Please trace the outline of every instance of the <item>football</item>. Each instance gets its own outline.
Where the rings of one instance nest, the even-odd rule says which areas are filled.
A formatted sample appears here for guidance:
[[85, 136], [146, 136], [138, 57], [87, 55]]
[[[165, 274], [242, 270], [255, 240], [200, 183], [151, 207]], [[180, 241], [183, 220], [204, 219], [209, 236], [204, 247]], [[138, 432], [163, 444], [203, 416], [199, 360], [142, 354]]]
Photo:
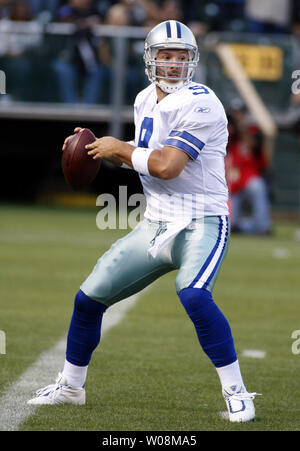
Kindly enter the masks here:
[[97, 140], [92, 131], [86, 128], [83, 128], [70, 139], [62, 155], [62, 169], [65, 179], [70, 187], [74, 190], [80, 190], [87, 187], [95, 178], [97, 175], [101, 165], [101, 159], [95, 160], [90, 156], [88, 154], [85, 146]]

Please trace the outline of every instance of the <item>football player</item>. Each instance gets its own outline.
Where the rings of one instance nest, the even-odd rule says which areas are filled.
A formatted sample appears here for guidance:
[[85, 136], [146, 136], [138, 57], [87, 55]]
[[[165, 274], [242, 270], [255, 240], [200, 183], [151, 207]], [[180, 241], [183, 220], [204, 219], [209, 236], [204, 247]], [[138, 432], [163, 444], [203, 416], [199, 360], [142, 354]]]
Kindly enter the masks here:
[[[248, 393], [243, 382], [229, 323], [212, 298], [212, 291], [228, 248], [230, 229], [227, 204], [228, 193], [224, 172], [224, 159], [228, 137], [226, 116], [223, 106], [215, 94], [209, 87], [192, 81], [199, 58], [195, 37], [188, 27], [173, 19], [156, 25], [149, 33], [145, 41], [144, 57], [146, 72], [151, 84], [137, 95], [134, 107], [135, 139], [126, 143], [113, 137], [101, 137], [87, 147], [89, 154], [95, 159], [101, 158], [131, 168], [139, 173], [147, 202], [144, 219], [127, 235], [117, 242], [99, 259], [92, 272], [82, 284], [75, 298], [74, 309], [68, 333], [65, 365], [55, 384], [38, 391], [36, 397], [30, 400], [29, 404], [85, 404], [85, 384], [88, 366], [93, 352], [100, 342], [102, 316], [107, 308], [141, 290], [163, 274], [176, 269], [176, 290], [183, 307], [193, 323], [201, 346], [213, 364], [219, 377], [230, 421], [245, 422], [254, 419], [255, 415], [253, 400], [255, 393]], [[76, 127], [75, 134], [81, 129]]]

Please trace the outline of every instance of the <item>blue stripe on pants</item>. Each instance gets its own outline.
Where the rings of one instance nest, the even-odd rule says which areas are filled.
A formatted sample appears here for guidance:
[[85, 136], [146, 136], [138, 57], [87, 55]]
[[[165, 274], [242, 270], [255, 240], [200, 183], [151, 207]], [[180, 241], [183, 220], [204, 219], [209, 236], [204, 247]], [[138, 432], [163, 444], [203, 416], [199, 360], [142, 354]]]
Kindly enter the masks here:
[[221, 262], [225, 252], [228, 239], [228, 231], [229, 229], [228, 218], [220, 215], [219, 220], [219, 228], [218, 237], [214, 247], [213, 248], [201, 269], [197, 275], [189, 286], [191, 289], [192, 287], [199, 288], [207, 288], [208, 285], [218, 269], [220, 262]]

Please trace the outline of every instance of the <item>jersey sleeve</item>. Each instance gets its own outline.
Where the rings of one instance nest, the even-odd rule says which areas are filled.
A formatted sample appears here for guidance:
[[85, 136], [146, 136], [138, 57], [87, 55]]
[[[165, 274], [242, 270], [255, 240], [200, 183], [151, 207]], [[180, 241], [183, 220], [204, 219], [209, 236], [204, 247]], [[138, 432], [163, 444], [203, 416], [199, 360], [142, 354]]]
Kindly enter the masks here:
[[200, 106], [194, 103], [182, 109], [178, 114], [178, 118], [165, 142], [166, 146], [176, 147], [189, 155], [191, 159], [196, 160], [204, 147], [212, 135], [217, 121], [219, 119], [220, 115], [218, 110], [213, 108], [213, 105], [207, 106]]

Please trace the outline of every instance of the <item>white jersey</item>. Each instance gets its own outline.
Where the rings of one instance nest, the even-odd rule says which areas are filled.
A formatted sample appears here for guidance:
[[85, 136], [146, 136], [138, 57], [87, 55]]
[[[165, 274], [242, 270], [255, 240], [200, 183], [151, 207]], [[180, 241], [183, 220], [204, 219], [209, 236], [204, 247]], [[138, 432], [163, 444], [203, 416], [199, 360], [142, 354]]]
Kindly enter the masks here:
[[138, 94], [134, 106], [135, 130], [134, 146], [160, 150], [166, 145], [178, 148], [189, 155], [190, 159], [178, 177], [168, 180], [164, 180], [156, 177], [140, 175], [147, 203], [145, 218], [152, 220], [158, 220], [175, 222], [180, 221], [188, 216], [192, 218], [200, 218], [204, 216], [228, 215], [228, 191], [225, 178], [224, 159], [228, 139], [227, 120], [223, 106], [213, 91], [206, 86], [198, 83], [191, 82], [177, 91], [168, 95], [157, 104], [156, 86], [152, 84]]

